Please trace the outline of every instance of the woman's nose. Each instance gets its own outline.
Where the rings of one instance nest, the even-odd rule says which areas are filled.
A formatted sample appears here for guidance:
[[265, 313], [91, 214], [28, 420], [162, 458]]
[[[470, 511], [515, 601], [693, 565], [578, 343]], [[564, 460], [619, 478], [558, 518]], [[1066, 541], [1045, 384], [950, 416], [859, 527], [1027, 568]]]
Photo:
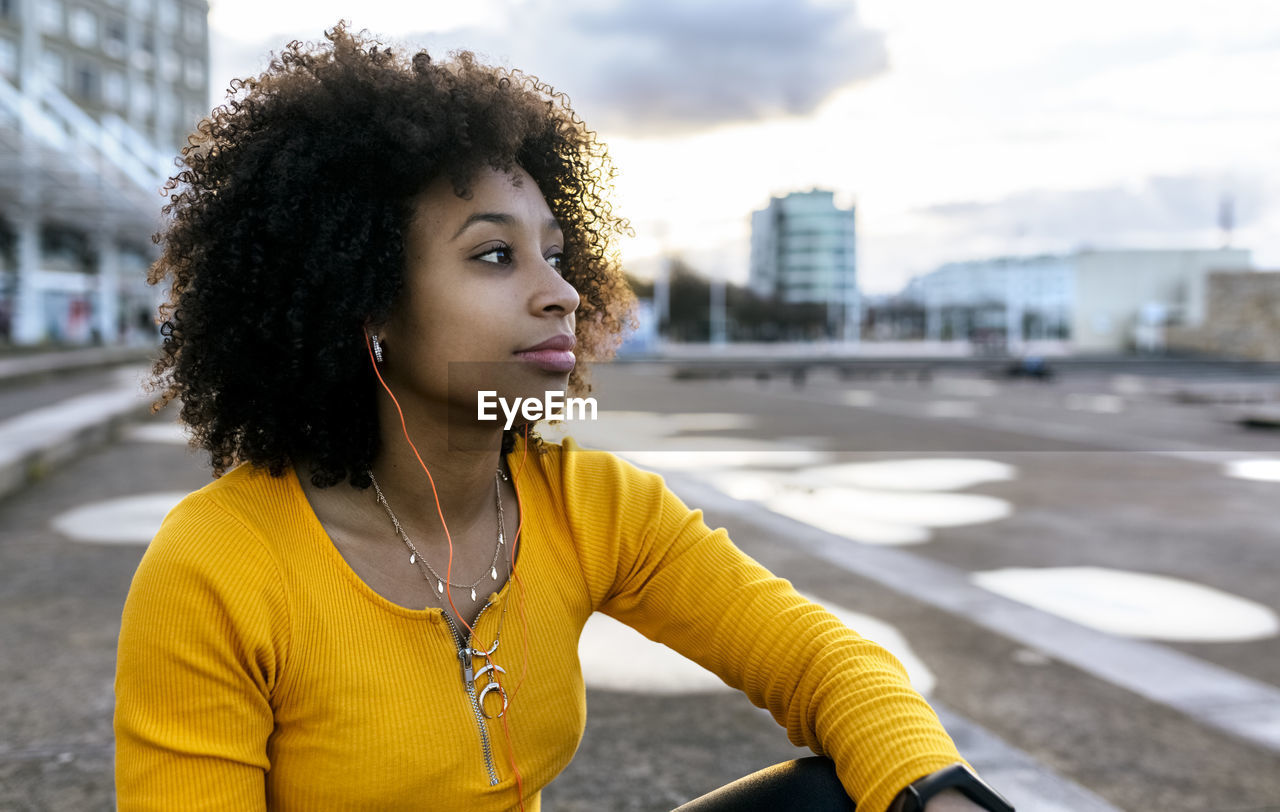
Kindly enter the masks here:
[[536, 309], [542, 312], [557, 310], [564, 313], [572, 313], [576, 311], [580, 302], [580, 297], [576, 289], [562, 276], [560, 272], [549, 263], [544, 261], [544, 272], [548, 278], [546, 289], [540, 291], [536, 301]]

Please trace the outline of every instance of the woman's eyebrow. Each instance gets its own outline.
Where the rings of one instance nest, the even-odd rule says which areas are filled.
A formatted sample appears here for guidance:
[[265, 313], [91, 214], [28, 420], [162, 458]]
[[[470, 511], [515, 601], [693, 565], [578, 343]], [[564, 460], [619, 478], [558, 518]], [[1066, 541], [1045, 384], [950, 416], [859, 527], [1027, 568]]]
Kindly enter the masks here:
[[[516, 218], [510, 214], [497, 212], [479, 212], [471, 214], [453, 236], [450, 241], [455, 240], [472, 225], [481, 222], [487, 222], [505, 226], [510, 226], [516, 224]], [[553, 217], [549, 217], [543, 222], [543, 231], [563, 231], [559, 222]]]

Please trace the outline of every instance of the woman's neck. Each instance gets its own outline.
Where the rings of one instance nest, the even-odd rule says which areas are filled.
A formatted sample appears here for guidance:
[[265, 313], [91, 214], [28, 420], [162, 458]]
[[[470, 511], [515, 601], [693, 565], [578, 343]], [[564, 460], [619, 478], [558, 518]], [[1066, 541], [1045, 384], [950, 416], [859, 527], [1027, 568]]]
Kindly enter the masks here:
[[444, 542], [444, 532], [439, 519], [442, 512], [451, 533], [463, 532], [475, 524], [491, 522], [494, 509], [494, 477], [501, 464], [502, 430], [498, 427], [467, 425], [421, 413], [405, 413], [405, 423], [412, 446], [406, 438], [398, 414], [393, 406], [388, 410], [380, 403], [381, 448], [371, 468], [386, 499], [402, 523], [429, 534], [428, 538]]

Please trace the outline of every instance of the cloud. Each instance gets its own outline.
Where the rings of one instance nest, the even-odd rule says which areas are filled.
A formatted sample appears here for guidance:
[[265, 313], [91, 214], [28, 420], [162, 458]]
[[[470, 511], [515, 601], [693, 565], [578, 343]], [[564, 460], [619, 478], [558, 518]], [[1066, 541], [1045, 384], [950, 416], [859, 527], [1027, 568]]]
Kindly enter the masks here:
[[685, 133], [731, 123], [756, 121], [778, 116], [810, 114], [837, 89], [886, 71], [887, 58], [883, 35], [860, 24], [853, 3], [789, 2], [785, 0], [750, 0], [746, 2], [686, 3], [675, 0], [620, 0], [611, 4], [532, 1], [511, 7], [507, 16], [495, 24], [415, 37], [437, 50], [466, 47], [538, 76], [570, 96], [576, 109], [592, 127], [612, 134], [649, 135]]
[[[375, 35], [430, 50], [437, 58], [454, 49], [470, 49], [488, 61], [522, 69], [570, 96], [575, 108], [591, 127], [612, 134], [645, 136], [687, 133], [732, 123], [811, 113], [839, 88], [883, 74], [888, 64], [884, 35], [861, 24], [853, 3], [830, 3], [819, 0], [756, 0], [689, 3], [676, 0], [618, 0], [611, 4], [578, 0], [511, 0], [483, 24], [416, 34], [373, 30]], [[212, 49], [214, 103], [219, 102], [231, 77], [257, 73], [265, 67], [267, 51], [279, 51], [290, 38], [320, 41], [322, 28], [242, 41], [213, 30]]]
[[1149, 177], [1139, 186], [1118, 185], [1078, 190], [1026, 190], [995, 201], [969, 201], [938, 204], [916, 210], [921, 214], [944, 221], [952, 230], [1010, 238], [1025, 235], [1037, 243], [1048, 245], [1073, 245], [1083, 242], [1111, 246], [1145, 242], [1173, 243], [1216, 230], [1223, 196], [1232, 198], [1235, 228], [1243, 228], [1256, 224], [1264, 216], [1265, 189], [1260, 180], [1248, 177], [1231, 178], [1209, 173]]

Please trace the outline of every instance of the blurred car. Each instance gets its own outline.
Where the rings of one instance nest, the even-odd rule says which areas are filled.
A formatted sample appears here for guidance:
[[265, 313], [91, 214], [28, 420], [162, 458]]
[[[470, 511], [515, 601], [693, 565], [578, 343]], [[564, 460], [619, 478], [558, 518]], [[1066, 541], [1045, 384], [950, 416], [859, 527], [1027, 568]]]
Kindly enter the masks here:
[[1016, 378], [1021, 377], [1035, 378], [1046, 381], [1052, 379], [1055, 373], [1048, 365], [1044, 358], [1040, 356], [1026, 356], [1017, 360], [1008, 366], [1005, 371], [1006, 377]]

